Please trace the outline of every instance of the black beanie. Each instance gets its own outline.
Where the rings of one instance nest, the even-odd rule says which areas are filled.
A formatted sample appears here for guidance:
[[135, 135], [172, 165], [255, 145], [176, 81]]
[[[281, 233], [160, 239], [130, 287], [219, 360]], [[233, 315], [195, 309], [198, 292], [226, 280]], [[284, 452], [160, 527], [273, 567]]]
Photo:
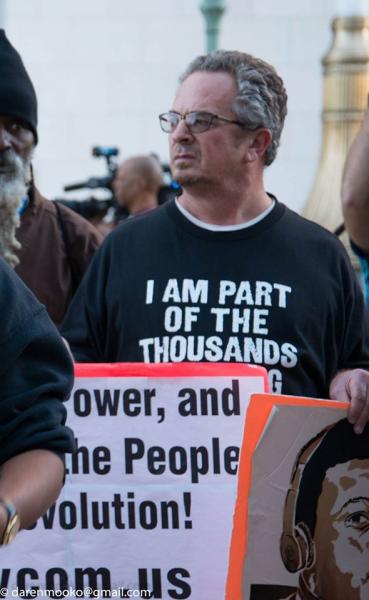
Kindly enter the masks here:
[[0, 28], [0, 115], [12, 116], [21, 119], [27, 124], [32, 131], [35, 137], [35, 144], [38, 140], [37, 131], [37, 100], [35, 90], [19, 54], [12, 46], [7, 38], [4, 30]]

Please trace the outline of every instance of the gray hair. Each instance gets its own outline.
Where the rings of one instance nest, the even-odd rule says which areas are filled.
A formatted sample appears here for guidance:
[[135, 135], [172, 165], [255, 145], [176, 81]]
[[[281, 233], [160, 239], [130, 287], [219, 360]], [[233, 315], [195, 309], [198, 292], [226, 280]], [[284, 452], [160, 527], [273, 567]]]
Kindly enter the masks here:
[[275, 159], [287, 110], [287, 94], [282, 80], [273, 66], [251, 55], [236, 51], [217, 50], [205, 55], [199, 56], [191, 62], [180, 78], [181, 83], [192, 73], [201, 71], [210, 72], [226, 72], [233, 76], [238, 87], [238, 93], [233, 102], [232, 107], [238, 121], [244, 124], [245, 129], [253, 130], [262, 127], [269, 129], [272, 134], [272, 140], [265, 154], [265, 164], [270, 165]]
[[22, 158], [16, 154], [14, 150], [9, 149], [2, 158], [2, 163], [12, 168], [11, 172], [0, 175], [0, 254], [13, 268], [20, 263], [16, 253], [22, 246], [16, 238], [16, 229], [20, 226], [19, 210], [22, 200], [27, 194], [27, 185], [32, 157], [33, 148], [27, 157]]

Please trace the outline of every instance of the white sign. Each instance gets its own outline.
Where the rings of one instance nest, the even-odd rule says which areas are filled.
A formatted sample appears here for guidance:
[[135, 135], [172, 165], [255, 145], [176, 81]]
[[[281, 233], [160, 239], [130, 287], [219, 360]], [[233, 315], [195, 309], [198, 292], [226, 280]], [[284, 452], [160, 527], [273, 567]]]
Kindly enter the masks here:
[[22, 590], [53, 590], [65, 596], [83, 594], [101, 597], [104, 590], [114, 597], [132, 597], [218, 599], [224, 598], [237, 480], [236, 475], [246, 409], [251, 393], [264, 391], [266, 383], [265, 369], [236, 364], [229, 365], [143, 365], [79, 365], [74, 389], [68, 407], [68, 423], [75, 433], [78, 451], [68, 460], [66, 484], [58, 501], [38, 522], [32, 531], [21, 532], [13, 545], [3, 553], [0, 574], [0, 588], [7, 588], [9, 596], [22, 595]]

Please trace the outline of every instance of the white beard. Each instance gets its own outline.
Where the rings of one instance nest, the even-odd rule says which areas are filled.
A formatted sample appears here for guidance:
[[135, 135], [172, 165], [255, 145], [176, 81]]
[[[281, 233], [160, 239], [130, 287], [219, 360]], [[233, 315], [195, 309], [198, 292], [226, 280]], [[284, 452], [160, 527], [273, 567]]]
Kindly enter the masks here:
[[22, 159], [13, 152], [8, 150], [8, 155], [0, 160], [0, 165], [5, 164], [10, 165], [14, 168], [11, 173], [0, 173], [0, 254], [13, 268], [20, 262], [14, 251], [21, 249], [21, 245], [16, 238], [16, 229], [20, 224], [19, 214], [18, 213], [23, 199], [27, 193], [27, 175], [28, 175], [31, 156], [26, 159]]

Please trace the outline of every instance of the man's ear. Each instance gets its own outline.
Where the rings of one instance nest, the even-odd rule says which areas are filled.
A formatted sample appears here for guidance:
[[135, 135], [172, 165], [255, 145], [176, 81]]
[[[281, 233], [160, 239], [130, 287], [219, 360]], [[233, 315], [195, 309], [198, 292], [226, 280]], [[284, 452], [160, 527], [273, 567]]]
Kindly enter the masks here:
[[271, 143], [272, 139], [272, 135], [270, 130], [266, 128], [260, 128], [256, 130], [249, 132], [247, 140], [247, 146], [246, 150], [245, 155], [246, 162], [253, 162], [257, 160], [263, 156]]

